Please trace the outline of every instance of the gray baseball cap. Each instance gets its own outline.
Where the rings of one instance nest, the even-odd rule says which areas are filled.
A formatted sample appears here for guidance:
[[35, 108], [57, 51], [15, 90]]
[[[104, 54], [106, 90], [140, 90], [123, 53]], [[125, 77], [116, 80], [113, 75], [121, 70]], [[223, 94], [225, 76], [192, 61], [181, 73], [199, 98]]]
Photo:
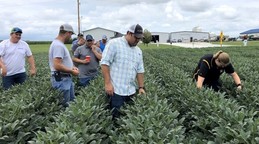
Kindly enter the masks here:
[[60, 30], [63, 30], [69, 32], [73, 32], [71, 33], [75, 34], [73, 29], [71, 25], [67, 24], [64, 24], [60, 26]]

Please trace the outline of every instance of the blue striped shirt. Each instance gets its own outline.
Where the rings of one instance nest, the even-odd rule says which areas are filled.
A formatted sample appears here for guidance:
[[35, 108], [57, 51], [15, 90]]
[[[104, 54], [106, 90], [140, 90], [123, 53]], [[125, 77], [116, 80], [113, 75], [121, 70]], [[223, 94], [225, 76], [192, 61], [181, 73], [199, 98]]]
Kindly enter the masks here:
[[113, 39], [109, 41], [105, 47], [104, 51], [102, 54], [101, 65], [105, 65], [109, 66], [110, 70], [110, 74], [111, 80], [112, 83], [114, 88], [114, 92], [119, 95], [126, 96], [133, 95], [136, 91], [136, 82], [135, 84], [137, 74], [140, 73], [144, 73], [144, 69], [143, 58], [141, 49], [137, 46], [133, 47], [130, 47], [127, 41], [124, 36], [122, 37]]

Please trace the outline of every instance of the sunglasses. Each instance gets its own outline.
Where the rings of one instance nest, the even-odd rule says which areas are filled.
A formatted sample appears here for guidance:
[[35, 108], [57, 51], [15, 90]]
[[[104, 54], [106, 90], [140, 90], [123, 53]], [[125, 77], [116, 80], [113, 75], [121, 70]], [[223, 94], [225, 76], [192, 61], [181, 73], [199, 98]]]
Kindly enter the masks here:
[[92, 42], [94, 40], [87, 40], [87, 42]]

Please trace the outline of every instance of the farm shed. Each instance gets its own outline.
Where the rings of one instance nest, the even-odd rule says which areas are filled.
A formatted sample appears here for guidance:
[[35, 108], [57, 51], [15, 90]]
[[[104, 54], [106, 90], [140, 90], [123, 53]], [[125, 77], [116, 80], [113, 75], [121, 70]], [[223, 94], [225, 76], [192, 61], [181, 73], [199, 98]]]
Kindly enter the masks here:
[[154, 42], [158, 41], [160, 43], [167, 43], [169, 40], [169, 34], [171, 33], [167, 32], [151, 32], [152, 38], [152, 42]]
[[169, 36], [171, 42], [180, 42], [178, 41], [184, 42], [199, 41], [205, 41], [209, 39], [209, 34], [208, 32], [204, 32], [190, 31], [181, 31], [177, 32], [171, 32]]
[[250, 30], [242, 32], [241, 34], [240, 32], [240, 36], [241, 38], [245, 35], [252, 36], [254, 38], [259, 38], [259, 29], [250, 29]]

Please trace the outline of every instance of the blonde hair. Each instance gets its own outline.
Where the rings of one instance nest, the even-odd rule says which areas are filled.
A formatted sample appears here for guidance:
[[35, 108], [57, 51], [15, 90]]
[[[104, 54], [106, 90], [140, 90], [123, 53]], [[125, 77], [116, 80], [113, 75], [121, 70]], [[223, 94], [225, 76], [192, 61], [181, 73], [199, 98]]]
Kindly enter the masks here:
[[218, 60], [226, 65], [228, 65], [230, 63], [230, 59], [229, 55], [225, 52], [224, 52], [221, 50], [219, 51], [215, 54], [213, 55], [213, 59], [218, 59]]

